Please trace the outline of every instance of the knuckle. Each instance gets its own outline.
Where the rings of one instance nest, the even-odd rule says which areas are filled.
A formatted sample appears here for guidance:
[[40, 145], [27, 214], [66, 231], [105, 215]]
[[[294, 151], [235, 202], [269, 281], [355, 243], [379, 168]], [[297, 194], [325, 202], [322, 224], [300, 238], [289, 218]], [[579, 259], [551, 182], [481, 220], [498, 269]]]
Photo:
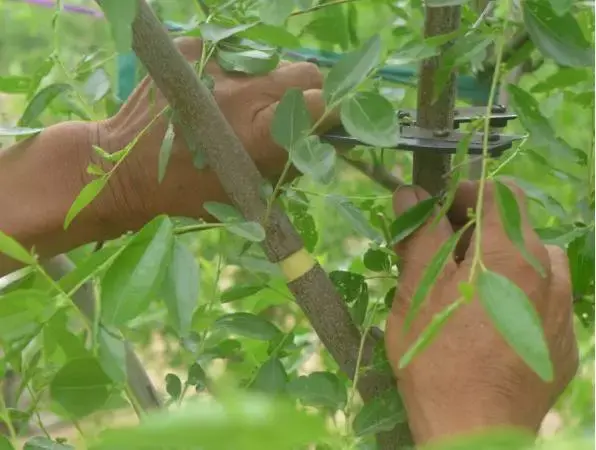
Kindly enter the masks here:
[[322, 86], [323, 82], [323, 74], [319, 69], [317, 65], [311, 62], [300, 62], [296, 64], [300, 67], [301, 71], [313, 87], [318, 87]]

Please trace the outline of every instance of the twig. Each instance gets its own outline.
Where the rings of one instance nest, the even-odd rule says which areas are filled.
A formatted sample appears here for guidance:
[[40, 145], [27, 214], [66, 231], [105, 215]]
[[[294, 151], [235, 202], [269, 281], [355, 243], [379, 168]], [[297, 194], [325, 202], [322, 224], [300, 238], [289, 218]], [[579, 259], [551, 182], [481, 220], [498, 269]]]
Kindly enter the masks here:
[[349, 158], [345, 155], [339, 153], [339, 157], [348, 164], [362, 173], [386, 189], [393, 192], [406, 183], [402, 180], [388, 172], [383, 165], [370, 165], [363, 161]]
[[[225, 192], [247, 220], [262, 223], [268, 207], [260, 194], [264, 181], [255, 164], [224, 117], [210, 92], [197, 77], [192, 68], [180, 53], [145, 1], [139, 0], [137, 15], [132, 25], [133, 35], [133, 49], [172, 108], [178, 115], [188, 137], [199, 145], [209, 166], [217, 176]], [[361, 337], [359, 330], [352, 321], [348, 309], [324, 270], [316, 263], [303, 274], [297, 274], [288, 282], [288, 286], [321, 340], [344, 373], [353, 380]], [[278, 263], [303, 250], [303, 243], [287, 216], [278, 206], [274, 205], [265, 225], [266, 238], [262, 244], [265, 253], [271, 262]], [[390, 389], [395, 389], [395, 382], [391, 374], [371, 367], [361, 376], [357, 388], [366, 403]], [[407, 429], [403, 426], [377, 436], [382, 450], [397, 449], [405, 442], [411, 442]], [[368, 340], [364, 350], [363, 367], [372, 366], [373, 343]], [[96, 0], [101, 6], [103, 0]]]

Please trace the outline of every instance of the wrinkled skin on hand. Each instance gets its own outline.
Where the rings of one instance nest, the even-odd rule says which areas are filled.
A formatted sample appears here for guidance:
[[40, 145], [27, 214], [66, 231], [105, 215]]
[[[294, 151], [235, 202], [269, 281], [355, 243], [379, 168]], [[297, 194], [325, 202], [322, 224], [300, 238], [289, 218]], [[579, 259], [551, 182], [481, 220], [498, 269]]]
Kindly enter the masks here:
[[[475, 248], [475, 230], [471, 229], [461, 240], [453, 259], [449, 262], [407, 333], [403, 334], [403, 326], [410, 300], [418, 285], [423, 272], [442, 243], [467, 222], [467, 208], [475, 208], [479, 185], [473, 181], [460, 184], [451, 212], [433, 228], [429, 225], [433, 219], [397, 246], [396, 251], [403, 265], [398, 288], [387, 323], [385, 337], [387, 353], [398, 381], [398, 385], [408, 412], [411, 429], [418, 445], [441, 437], [460, 434], [493, 426], [512, 426], [536, 433], [543, 418], [575, 374], [578, 366], [578, 353], [573, 327], [572, 298], [567, 256], [559, 247], [543, 245], [529, 224], [524, 196], [518, 188], [511, 186], [517, 197], [523, 217], [523, 232], [526, 246], [547, 272], [544, 278], [527, 262], [507, 236], [501, 223], [494, 195], [494, 184], [487, 182], [484, 198], [481, 239], [482, 260], [487, 269], [507, 277], [523, 289], [541, 317], [556, 377], [552, 383], [543, 382], [505, 341], [494, 327], [477, 298], [460, 308], [448, 321], [434, 342], [401, 371], [398, 366], [400, 358], [435, 315], [460, 297], [457, 284], [468, 281]], [[397, 191], [393, 199], [395, 213], [400, 214], [429, 195], [420, 188], [405, 188]]]
[[[163, 183], [158, 183], [158, 156], [169, 121], [163, 114], [138, 141], [130, 154], [116, 172], [109, 186], [110, 194], [98, 201], [99, 214], [105, 222], [117, 222], [115, 233], [120, 233], [123, 223], [127, 229], [137, 229], [158, 214], [202, 218], [207, 216], [201, 205], [206, 201], [226, 201], [227, 197], [214, 173], [208, 169], [196, 170], [182, 134], [177, 127], [168, 168]], [[275, 109], [286, 91], [292, 87], [302, 90], [314, 123], [323, 116], [325, 105], [321, 92], [323, 76], [314, 64], [303, 62], [295, 63], [281, 62], [277, 69], [263, 76], [248, 76], [243, 74], [224, 72], [215, 61], [209, 61], [205, 70], [214, 80], [214, 97], [220, 109], [264, 177], [274, 181], [280, 176], [289, 154], [272, 140], [270, 128]], [[168, 103], [153, 83], [147, 76], [115, 116], [98, 124], [93, 131], [93, 141], [110, 153], [120, 150], [135, 138]], [[202, 42], [195, 38], [180, 38], [175, 41], [178, 48], [189, 62], [199, 61], [202, 51]], [[338, 123], [337, 114], [329, 114], [322, 122], [316, 132], [323, 132]], [[83, 160], [83, 172], [89, 160]], [[97, 164], [98, 159], [92, 156]]]

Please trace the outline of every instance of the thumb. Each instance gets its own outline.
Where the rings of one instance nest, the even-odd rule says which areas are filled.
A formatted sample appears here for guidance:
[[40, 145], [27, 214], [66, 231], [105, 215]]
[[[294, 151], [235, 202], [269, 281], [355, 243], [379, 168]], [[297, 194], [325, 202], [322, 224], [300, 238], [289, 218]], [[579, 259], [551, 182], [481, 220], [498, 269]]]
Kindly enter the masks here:
[[[400, 272], [401, 283], [414, 290], [418, 285], [426, 267], [430, 264], [439, 248], [453, 235], [453, 230], [447, 218], [443, 216], [438, 223], [434, 223], [440, 208], [435, 206], [429, 218], [415, 231], [395, 245], [395, 251], [400, 260], [401, 274]], [[393, 209], [398, 218], [404, 214], [410, 214], [411, 209], [431, 196], [423, 189], [416, 186], [408, 186], [397, 189], [393, 197]], [[447, 264], [446, 270], [454, 270], [458, 267], [452, 258]]]

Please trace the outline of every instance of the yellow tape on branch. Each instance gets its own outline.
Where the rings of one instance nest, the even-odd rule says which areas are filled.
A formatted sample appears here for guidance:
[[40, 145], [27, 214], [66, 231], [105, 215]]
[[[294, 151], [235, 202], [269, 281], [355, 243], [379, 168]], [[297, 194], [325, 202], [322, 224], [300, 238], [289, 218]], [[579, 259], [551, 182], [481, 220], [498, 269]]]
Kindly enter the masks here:
[[278, 263], [284, 275], [290, 283], [291, 282], [301, 277], [311, 269], [313, 268], [317, 261], [303, 248]]

